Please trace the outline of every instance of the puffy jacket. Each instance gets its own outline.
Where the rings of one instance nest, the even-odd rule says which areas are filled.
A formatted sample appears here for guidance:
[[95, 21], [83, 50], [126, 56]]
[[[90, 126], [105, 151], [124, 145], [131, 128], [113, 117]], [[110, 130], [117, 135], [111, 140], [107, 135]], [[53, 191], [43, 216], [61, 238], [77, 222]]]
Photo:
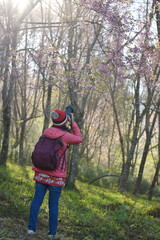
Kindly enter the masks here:
[[61, 177], [66, 177], [66, 161], [64, 162], [64, 166], [62, 170], [61, 167], [64, 157], [64, 155], [63, 154], [66, 149], [66, 156], [67, 158], [68, 149], [67, 151], [66, 148], [68, 144], [72, 144], [72, 145], [81, 143], [82, 142], [82, 138], [80, 130], [76, 122], [73, 122], [71, 127], [72, 131], [72, 133], [70, 133], [67, 131], [63, 130], [59, 128], [52, 127], [48, 128], [44, 131], [44, 135], [50, 138], [54, 139], [62, 137], [61, 138], [64, 145], [59, 151], [59, 155], [62, 156], [59, 168], [54, 171], [45, 170], [39, 169], [35, 167], [32, 168], [33, 170], [38, 172], [43, 173], [54, 176]]

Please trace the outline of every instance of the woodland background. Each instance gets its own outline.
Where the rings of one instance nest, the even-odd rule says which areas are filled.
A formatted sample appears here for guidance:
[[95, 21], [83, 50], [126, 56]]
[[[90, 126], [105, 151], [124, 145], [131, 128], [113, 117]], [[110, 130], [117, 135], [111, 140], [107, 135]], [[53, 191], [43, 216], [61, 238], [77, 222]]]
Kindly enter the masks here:
[[83, 134], [83, 143], [70, 148], [68, 164], [68, 186], [74, 186], [76, 177], [84, 181], [90, 181], [100, 176], [107, 175], [115, 176], [100, 178], [100, 183], [107, 187], [116, 184], [118, 192], [131, 191], [135, 194], [148, 193], [148, 198], [152, 198], [153, 194], [160, 196], [159, 184], [160, 152], [160, 69], [159, 61], [160, 57], [160, 0], [96, 0], [29, 0], [23, 1], [1, 0], [0, 5], [0, 111], [0, 165], [7, 166], [7, 163], [14, 162], [22, 166], [31, 165], [31, 153], [36, 142], [44, 129], [51, 125], [50, 118], [50, 111], [54, 109], [64, 110], [69, 103], [75, 108], [75, 118]]

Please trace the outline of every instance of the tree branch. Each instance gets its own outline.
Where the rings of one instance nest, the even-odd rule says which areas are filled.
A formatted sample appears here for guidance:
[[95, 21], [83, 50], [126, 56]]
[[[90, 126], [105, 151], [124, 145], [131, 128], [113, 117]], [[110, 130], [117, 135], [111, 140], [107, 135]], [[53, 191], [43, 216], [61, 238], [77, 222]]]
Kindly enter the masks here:
[[90, 184], [99, 179], [105, 177], [116, 177], [120, 178], [120, 176], [115, 174], [107, 174], [100, 176], [96, 178], [89, 182], [89, 184]]

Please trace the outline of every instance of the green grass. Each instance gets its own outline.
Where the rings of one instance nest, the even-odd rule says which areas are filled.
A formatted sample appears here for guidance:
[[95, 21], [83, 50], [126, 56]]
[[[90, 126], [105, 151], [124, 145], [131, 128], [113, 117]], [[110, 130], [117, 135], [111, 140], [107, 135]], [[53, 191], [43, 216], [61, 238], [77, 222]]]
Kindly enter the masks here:
[[[148, 214], [156, 211], [160, 211], [159, 203], [159, 199], [154, 199], [149, 202], [145, 196], [137, 197], [130, 194], [122, 194], [105, 188], [92, 185], [88, 185], [88, 183], [77, 181], [76, 184], [76, 190], [64, 188], [59, 205], [59, 232], [63, 237], [63, 239], [76, 240], [156, 240], [160, 240], [160, 222], [159, 218], [154, 217]], [[17, 239], [29, 239], [26, 233], [27, 224], [30, 204], [33, 196], [34, 190], [33, 173], [30, 167], [21, 167], [15, 164], [8, 164], [7, 168], [1, 167], [0, 168], [0, 239], [6, 240]], [[47, 195], [41, 208], [38, 225], [37, 236], [30, 239], [47, 239], [46, 237], [48, 230], [48, 208]]]

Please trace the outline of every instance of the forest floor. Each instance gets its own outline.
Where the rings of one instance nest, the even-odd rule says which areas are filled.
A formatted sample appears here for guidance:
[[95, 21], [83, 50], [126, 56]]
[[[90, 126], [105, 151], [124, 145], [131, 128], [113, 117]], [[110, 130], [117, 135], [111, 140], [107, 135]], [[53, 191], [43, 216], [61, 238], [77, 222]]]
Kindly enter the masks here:
[[[110, 190], [103, 187], [88, 185], [88, 183], [77, 181], [76, 186], [77, 190], [64, 188], [59, 205], [59, 224], [58, 231], [63, 240], [160, 240], [160, 199], [147, 200], [146, 196], [142, 196], [136, 197], [128, 193], [122, 195], [115, 190]], [[34, 191], [33, 173], [30, 169], [30, 167], [21, 167], [15, 164], [8, 164], [7, 168], [0, 167], [0, 240], [26, 240], [30, 239], [35, 240], [43, 240], [47, 239], [48, 225], [48, 210], [47, 195], [46, 197], [40, 211], [37, 233], [35, 236], [27, 236], [27, 226], [29, 210]]]

